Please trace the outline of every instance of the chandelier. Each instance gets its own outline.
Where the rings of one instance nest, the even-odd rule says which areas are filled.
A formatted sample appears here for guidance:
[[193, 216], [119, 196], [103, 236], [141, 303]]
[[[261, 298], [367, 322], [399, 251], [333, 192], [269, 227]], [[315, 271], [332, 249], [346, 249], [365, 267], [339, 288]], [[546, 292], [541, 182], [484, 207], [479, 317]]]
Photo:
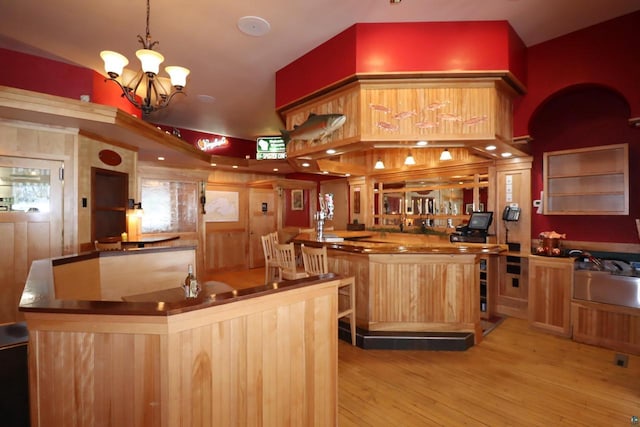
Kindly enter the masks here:
[[137, 108], [147, 115], [154, 111], [165, 108], [177, 93], [181, 93], [186, 84], [186, 79], [191, 70], [180, 66], [166, 66], [165, 70], [171, 79], [158, 76], [160, 64], [164, 61], [164, 56], [152, 49], [159, 41], [152, 42], [149, 30], [150, 0], [147, 0], [146, 19], [146, 37], [138, 35], [138, 39], [144, 48], [136, 51], [136, 55], [141, 63], [141, 70], [136, 73], [124, 68], [129, 62], [127, 58], [121, 54], [113, 51], [102, 51], [100, 55], [105, 65], [105, 70], [109, 77], [105, 81], [110, 80], [116, 83], [123, 91], [123, 96]]

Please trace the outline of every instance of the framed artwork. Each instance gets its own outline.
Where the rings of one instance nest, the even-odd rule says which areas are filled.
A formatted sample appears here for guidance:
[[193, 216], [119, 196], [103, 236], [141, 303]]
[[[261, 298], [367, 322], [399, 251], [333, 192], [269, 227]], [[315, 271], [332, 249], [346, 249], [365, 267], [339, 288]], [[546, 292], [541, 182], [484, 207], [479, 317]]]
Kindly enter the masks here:
[[291, 210], [296, 211], [302, 210], [304, 209], [304, 205], [303, 190], [299, 189], [295, 189], [297, 190], [291, 190]]
[[353, 194], [354, 199], [353, 200], [353, 212], [357, 214], [361, 213], [360, 212], [360, 191], [355, 191]]
[[206, 213], [204, 216], [206, 222], [239, 222], [239, 199], [238, 192], [226, 191], [206, 191], [206, 200], [205, 209]]

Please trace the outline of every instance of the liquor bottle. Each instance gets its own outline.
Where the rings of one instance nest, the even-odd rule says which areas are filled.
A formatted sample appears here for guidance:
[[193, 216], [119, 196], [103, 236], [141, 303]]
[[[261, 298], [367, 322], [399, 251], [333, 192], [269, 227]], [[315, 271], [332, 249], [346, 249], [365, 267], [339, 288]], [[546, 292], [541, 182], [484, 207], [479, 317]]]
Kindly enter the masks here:
[[185, 293], [189, 298], [193, 298], [197, 297], [199, 290], [198, 283], [194, 274], [193, 273], [193, 265], [189, 264], [188, 267], [188, 273], [185, 279], [184, 285], [185, 289]]

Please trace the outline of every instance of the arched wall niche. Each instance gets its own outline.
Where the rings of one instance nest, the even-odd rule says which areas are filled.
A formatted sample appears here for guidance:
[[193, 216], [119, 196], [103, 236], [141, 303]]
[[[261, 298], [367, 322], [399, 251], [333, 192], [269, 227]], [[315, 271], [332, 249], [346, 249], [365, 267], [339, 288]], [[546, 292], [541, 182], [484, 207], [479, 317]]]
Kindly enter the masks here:
[[[629, 102], [624, 96], [614, 89], [599, 84], [581, 84], [567, 87], [547, 98], [536, 110], [528, 125], [532, 139], [531, 146], [533, 158], [532, 173], [532, 199], [538, 199], [543, 187], [543, 156], [545, 152], [624, 143], [629, 143], [630, 183], [640, 182], [640, 169], [632, 167], [640, 162], [640, 130], [628, 125], [630, 110]], [[558, 215], [545, 215], [534, 213], [532, 217], [532, 237], [534, 240], [541, 231], [553, 231], [567, 234], [567, 239], [573, 241], [636, 243], [638, 238], [635, 229], [635, 218], [640, 217], [640, 194], [632, 189], [630, 196], [630, 216]]]

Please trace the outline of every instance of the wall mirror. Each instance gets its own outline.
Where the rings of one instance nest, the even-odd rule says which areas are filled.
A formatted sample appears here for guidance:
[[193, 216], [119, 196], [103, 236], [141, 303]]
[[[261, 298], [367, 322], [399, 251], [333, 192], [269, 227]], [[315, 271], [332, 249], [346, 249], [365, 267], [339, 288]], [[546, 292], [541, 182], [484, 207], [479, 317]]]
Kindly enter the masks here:
[[488, 189], [489, 185], [487, 173], [469, 173], [443, 177], [429, 177], [390, 182], [380, 181], [375, 184], [373, 197], [374, 203], [374, 226], [402, 226], [408, 230], [414, 227], [440, 229], [452, 228], [465, 222], [473, 211], [485, 211], [488, 204]]

